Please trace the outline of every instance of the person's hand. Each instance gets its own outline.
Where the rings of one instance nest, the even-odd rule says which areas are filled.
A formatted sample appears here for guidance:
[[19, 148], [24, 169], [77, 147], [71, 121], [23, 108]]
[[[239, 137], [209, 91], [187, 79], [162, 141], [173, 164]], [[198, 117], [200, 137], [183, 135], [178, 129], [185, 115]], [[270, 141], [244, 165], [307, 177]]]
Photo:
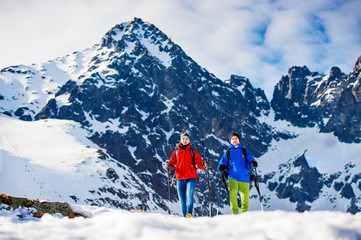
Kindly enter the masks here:
[[163, 168], [167, 171], [169, 171], [171, 166], [172, 165], [168, 162], [166, 162], [163, 164]]
[[222, 164], [221, 164], [219, 168], [220, 171], [222, 171], [226, 170], [226, 165]]
[[210, 160], [207, 160], [203, 161], [202, 165], [207, 169], [211, 168], [212, 166], [212, 164]]
[[252, 164], [254, 168], [255, 166], [255, 169], [258, 165], [258, 164], [256, 160], [252, 160]]

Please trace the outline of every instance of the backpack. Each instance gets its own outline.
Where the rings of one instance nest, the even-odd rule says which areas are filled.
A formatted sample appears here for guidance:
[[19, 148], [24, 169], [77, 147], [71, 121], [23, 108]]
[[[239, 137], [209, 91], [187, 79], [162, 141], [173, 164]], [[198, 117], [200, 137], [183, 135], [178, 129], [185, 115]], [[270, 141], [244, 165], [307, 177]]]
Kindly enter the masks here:
[[[197, 170], [195, 162], [194, 150], [191, 146], [190, 152], [191, 151], [192, 160], [193, 164]], [[178, 156], [179, 148], [177, 148], [176, 151], [176, 158], [178, 161]]]
[[[243, 152], [243, 156], [246, 162], [248, 171], [249, 171], [250, 175], [250, 181], [253, 181], [255, 178], [255, 174], [254, 176], [253, 171], [246, 158], [247, 158], [247, 152], [245, 148], [241, 147]], [[228, 149], [227, 152], [227, 163], [226, 168], [228, 172], [228, 168], [230, 157], [230, 149]], [[227, 171], [227, 176], [226, 176], [228, 179], [228, 173]]]
[[[190, 149], [192, 158], [192, 162], [197, 172], [197, 167], [195, 161], [195, 150], [191, 147]], [[178, 160], [178, 155], [179, 149], [177, 146], [176, 153], [176, 160]], [[199, 184], [198, 174], [197, 176], [197, 181]]]

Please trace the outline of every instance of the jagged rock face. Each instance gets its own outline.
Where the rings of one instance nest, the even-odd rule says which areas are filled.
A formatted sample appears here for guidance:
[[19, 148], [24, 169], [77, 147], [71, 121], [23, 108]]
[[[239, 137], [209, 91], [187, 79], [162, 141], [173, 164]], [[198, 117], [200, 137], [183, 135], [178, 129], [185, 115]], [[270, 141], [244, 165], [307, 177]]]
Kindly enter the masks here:
[[351, 143], [354, 142], [361, 143], [361, 56], [357, 61], [353, 70], [347, 79], [346, 87], [339, 98], [337, 102], [336, 110], [333, 114], [330, 119], [325, 126], [321, 131], [326, 132], [332, 132], [343, 141]]
[[290, 202], [297, 203], [296, 210], [302, 212], [308, 210], [312, 207], [307, 203], [311, 203], [318, 198], [320, 193], [323, 186], [323, 180], [321, 175], [316, 168], [310, 168], [304, 155], [304, 154], [294, 159], [296, 160], [291, 160], [286, 163], [279, 166], [279, 171], [277, 172], [270, 173], [265, 177], [263, 181], [267, 184], [269, 189], [276, 192], [277, 196], [282, 199], [286, 198], [290, 200]]
[[251, 84], [248, 78], [243, 77], [234, 75], [233, 76], [232, 74], [230, 79], [224, 82], [228, 84], [234, 88], [238, 89], [242, 94], [247, 101], [245, 102], [247, 109], [250, 109], [254, 111], [254, 113], [257, 117], [263, 115], [261, 114], [268, 115], [270, 109], [270, 105], [265, 94], [263, 90], [259, 89], [254, 89]]
[[322, 119], [317, 109], [310, 105], [314, 102], [310, 102], [316, 89], [315, 90], [315, 85], [322, 80], [323, 76], [317, 73], [311, 73], [309, 69], [305, 67], [292, 67], [288, 72], [288, 76], [283, 76], [279, 83], [275, 87], [271, 104], [272, 107], [275, 111], [275, 118], [276, 120], [280, 119], [289, 121], [297, 126], [304, 127], [308, 126], [312, 127]]
[[359, 58], [352, 73], [347, 76], [337, 67], [333, 67], [328, 76], [310, 72], [307, 67], [294, 67], [290, 69], [288, 75], [283, 77], [275, 87], [271, 104], [272, 107], [275, 111], [275, 119], [287, 120], [296, 126], [303, 127], [311, 127], [316, 126], [320, 127], [321, 132], [333, 132], [341, 141], [348, 142], [361, 142], [360, 102], [361, 98], [360, 87], [360, 60]]
[[341, 94], [345, 87], [346, 83], [346, 75], [337, 67], [333, 67], [330, 72], [330, 74], [322, 79], [325, 81], [316, 81], [320, 79], [312, 80], [307, 86], [305, 97], [305, 104], [312, 106], [320, 106], [324, 115], [331, 114], [337, 105], [337, 101], [341, 95]]
[[[108, 154], [138, 173], [141, 179], [149, 184], [162, 198], [166, 199], [168, 195], [162, 162], [168, 160], [179, 138], [179, 132], [189, 128], [194, 148], [203, 156], [217, 163], [226, 148], [220, 141], [227, 141], [228, 134], [232, 131], [239, 131], [242, 136], [242, 143], [256, 156], [262, 155], [272, 139], [271, 127], [255, 118], [270, 111], [269, 103], [262, 90], [253, 88], [248, 79], [236, 76], [231, 76], [232, 83], [228, 84], [216, 78], [196, 63], [154, 26], [136, 19], [130, 23], [118, 25], [108, 32], [102, 40], [96, 55], [91, 60], [85, 74], [66, 82], [42, 110], [36, 115], [34, 119], [56, 118], [78, 121], [92, 132], [91, 140], [106, 150]], [[68, 96], [68, 103], [63, 106], [57, 102], [63, 96]], [[206, 189], [206, 182], [200, 182], [200, 188]], [[200, 194], [199, 199], [204, 202], [209, 200]], [[100, 124], [108, 126], [104, 128], [96, 128]], [[197, 209], [205, 212], [207, 207]], [[111, 130], [111, 125], [115, 125], [116, 130]], [[172, 199], [177, 199], [176, 194], [172, 194]], [[213, 175], [214, 186], [217, 180]]]
[[320, 125], [324, 125], [323, 118], [329, 117], [337, 107], [337, 101], [345, 87], [346, 83], [346, 75], [341, 72], [339, 68], [335, 67], [332, 68], [329, 77], [315, 72], [310, 72], [309, 68], [305, 67], [294, 67], [290, 69], [287, 76], [283, 76], [279, 83], [276, 85], [271, 103], [271, 105], [276, 112], [276, 119], [280, 119], [287, 120], [293, 123], [294, 125], [302, 127]]

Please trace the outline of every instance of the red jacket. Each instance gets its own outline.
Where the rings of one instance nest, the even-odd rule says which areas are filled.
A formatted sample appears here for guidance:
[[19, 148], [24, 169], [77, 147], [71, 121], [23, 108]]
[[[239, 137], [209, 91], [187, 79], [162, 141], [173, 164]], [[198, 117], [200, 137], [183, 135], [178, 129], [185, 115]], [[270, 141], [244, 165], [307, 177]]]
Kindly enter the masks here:
[[[176, 179], [179, 180], [193, 178], [197, 178], [196, 168], [193, 164], [191, 152], [191, 147], [190, 143], [184, 151], [177, 143], [177, 146], [179, 150], [177, 160], [176, 157], [176, 150], [173, 152], [170, 158], [169, 162], [171, 163], [171, 167], [170, 169], [171, 171], [175, 165], [175, 171]], [[204, 169], [206, 168], [202, 166], [203, 161], [201, 157], [195, 149], [194, 152], [194, 156], [195, 162], [199, 169]]]

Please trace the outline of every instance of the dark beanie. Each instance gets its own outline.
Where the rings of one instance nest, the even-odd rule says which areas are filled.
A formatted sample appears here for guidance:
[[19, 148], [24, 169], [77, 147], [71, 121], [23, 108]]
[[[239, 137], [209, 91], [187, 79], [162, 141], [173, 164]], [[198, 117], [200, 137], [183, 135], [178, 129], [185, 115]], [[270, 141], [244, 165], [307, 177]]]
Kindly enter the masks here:
[[181, 137], [186, 136], [190, 139], [190, 135], [187, 131], [180, 134], [182, 135], [179, 137], [183, 138]]
[[229, 137], [229, 141], [231, 141], [231, 139], [233, 136], [237, 136], [240, 141], [240, 137], [237, 133], [233, 132], [231, 133], [230, 133]]

